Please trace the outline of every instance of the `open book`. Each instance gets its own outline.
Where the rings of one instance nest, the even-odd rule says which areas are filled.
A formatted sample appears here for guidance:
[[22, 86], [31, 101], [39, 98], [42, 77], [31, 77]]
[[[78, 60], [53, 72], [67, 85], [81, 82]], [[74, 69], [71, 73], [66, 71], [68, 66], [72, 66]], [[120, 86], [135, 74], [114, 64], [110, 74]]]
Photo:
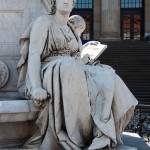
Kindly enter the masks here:
[[83, 45], [83, 49], [81, 53], [81, 58], [85, 64], [90, 63], [88, 64], [92, 64], [104, 51], [107, 47], [108, 46], [100, 43], [101, 42], [95, 41], [90, 41]]

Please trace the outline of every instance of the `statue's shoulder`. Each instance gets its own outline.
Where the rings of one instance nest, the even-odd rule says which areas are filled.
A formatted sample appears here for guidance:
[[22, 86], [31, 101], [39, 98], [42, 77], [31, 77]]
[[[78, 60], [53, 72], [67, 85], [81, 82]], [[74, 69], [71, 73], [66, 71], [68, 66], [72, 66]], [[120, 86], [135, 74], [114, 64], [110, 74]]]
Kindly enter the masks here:
[[39, 17], [33, 22], [33, 28], [35, 25], [35, 27], [39, 26], [40, 27], [48, 27], [52, 21], [52, 16], [50, 15], [43, 15]]
[[41, 15], [43, 16], [39, 16], [34, 22], [41, 23], [46, 22], [50, 22], [52, 19], [52, 15]]

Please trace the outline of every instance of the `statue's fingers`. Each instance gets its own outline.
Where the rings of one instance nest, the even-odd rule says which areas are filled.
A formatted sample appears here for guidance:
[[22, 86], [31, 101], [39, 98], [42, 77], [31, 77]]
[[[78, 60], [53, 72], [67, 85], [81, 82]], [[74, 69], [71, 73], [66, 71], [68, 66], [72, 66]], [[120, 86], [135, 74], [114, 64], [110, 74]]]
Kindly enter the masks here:
[[43, 99], [46, 99], [47, 97], [47, 93], [45, 91], [43, 94]]
[[39, 95], [39, 100], [43, 100], [44, 99], [43, 94], [43, 92], [40, 92]]
[[39, 93], [36, 95], [36, 99], [39, 100], [40, 100], [40, 93]]
[[51, 98], [51, 96], [48, 92], [47, 94], [47, 98]]
[[35, 99], [33, 100], [39, 100], [37, 95], [32, 97]]
[[46, 99], [47, 97], [47, 93], [45, 92], [41, 92], [40, 95], [40, 99], [41, 101]]
[[32, 93], [34, 94], [32, 96], [34, 100], [37, 100], [38, 98], [37, 94]]

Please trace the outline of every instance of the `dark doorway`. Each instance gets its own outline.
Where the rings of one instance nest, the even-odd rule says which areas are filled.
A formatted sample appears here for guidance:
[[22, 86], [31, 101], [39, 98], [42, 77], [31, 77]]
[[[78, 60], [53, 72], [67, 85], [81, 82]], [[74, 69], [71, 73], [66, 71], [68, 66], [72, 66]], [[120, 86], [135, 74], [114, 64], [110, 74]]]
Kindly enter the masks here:
[[143, 38], [144, 34], [144, 10], [143, 5], [144, 7], [144, 1], [140, 0], [132, 1], [134, 0], [121, 0], [121, 36], [123, 40], [141, 40]]
[[135, 10], [134, 13], [131, 13], [130, 11], [128, 12], [127, 12], [123, 14], [121, 14], [121, 36], [123, 40], [140, 40], [143, 36], [143, 21], [142, 14], [138, 13], [137, 14]]

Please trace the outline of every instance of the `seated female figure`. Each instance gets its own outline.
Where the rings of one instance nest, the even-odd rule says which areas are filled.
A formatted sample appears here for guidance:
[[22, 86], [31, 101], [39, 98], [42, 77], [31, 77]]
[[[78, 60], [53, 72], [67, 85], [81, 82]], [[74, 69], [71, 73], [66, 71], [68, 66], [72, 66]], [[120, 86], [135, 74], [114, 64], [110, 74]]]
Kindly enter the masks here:
[[24, 148], [37, 148], [45, 150], [64, 149], [76, 149], [74, 150], [83, 149], [99, 149], [107, 147], [109, 149], [115, 147], [122, 142], [120, 137], [134, 110], [134, 108], [137, 104], [137, 101], [121, 79], [116, 75], [114, 70], [111, 67], [104, 65], [98, 67], [96, 66], [85, 65], [79, 60], [74, 57], [82, 48], [80, 38], [72, 24], [68, 21], [70, 13], [75, 3], [75, 0], [49, 0], [50, 7], [52, 11], [50, 15], [41, 16], [31, 25], [29, 27], [20, 40], [22, 49], [21, 52], [22, 55], [18, 67], [20, 74], [18, 85], [19, 92], [28, 99], [32, 98], [37, 101], [46, 102], [45, 106], [41, 110], [38, 118], [36, 122], [39, 128], [39, 130], [24, 144]]

